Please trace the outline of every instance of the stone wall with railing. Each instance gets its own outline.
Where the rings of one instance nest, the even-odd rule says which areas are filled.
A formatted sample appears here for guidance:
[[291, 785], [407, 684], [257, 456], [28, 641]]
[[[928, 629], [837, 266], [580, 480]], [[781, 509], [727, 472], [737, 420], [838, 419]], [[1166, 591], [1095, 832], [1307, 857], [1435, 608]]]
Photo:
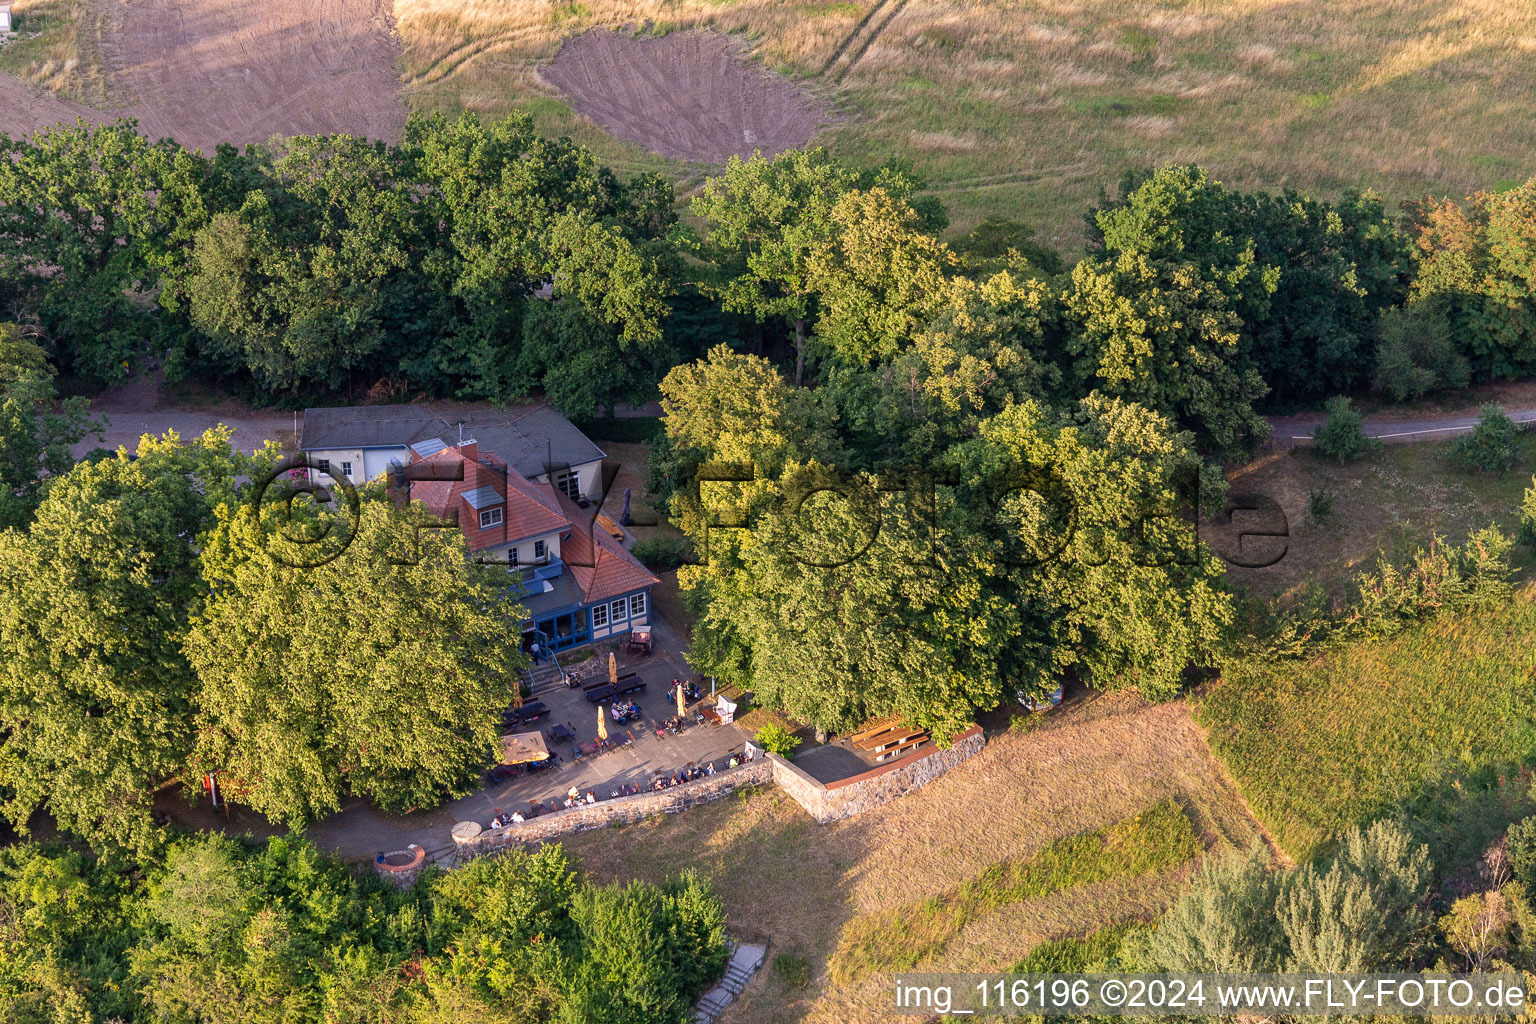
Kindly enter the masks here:
[[459, 841], [450, 861], [465, 859], [519, 844], [544, 842], [560, 836], [621, 823], [634, 822], [660, 814], [677, 812], [718, 799], [745, 788], [768, 784], [773, 778], [773, 768], [767, 759], [760, 759], [667, 789], [611, 798], [550, 813], [496, 830], [487, 830], [465, 841]]

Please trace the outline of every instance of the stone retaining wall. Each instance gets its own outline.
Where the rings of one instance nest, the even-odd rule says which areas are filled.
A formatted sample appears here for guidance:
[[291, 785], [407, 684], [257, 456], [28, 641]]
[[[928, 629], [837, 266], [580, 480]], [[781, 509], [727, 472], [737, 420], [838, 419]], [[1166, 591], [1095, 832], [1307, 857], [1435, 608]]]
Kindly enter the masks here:
[[944, 750], [930, 749], [833, 783], [824, 784], [779, 755], [767, 755], [772, 767], [772, 781], [800, 804], [814, 819], [823, 824], [852, 816], [901, 796], [933, 780], [981, 751], [985, 741], [980, 725], [973, 725], [955, 738], [951, 747]]
[[662, 813], [673, 813], [721, 798], [743, 788], [767, 784], [773, 778], [774, 768], [767, 760], [759, 759], [732, 769], [725, 769], [713, 775], [663, 790], [607, 799], [544, 815], [497, 830], [487, 831], [458, 847], [455, 859], [461, 860], [524, 843], [540, 843], [563, 835], [604, 827], [616, 822], [634, 822]]

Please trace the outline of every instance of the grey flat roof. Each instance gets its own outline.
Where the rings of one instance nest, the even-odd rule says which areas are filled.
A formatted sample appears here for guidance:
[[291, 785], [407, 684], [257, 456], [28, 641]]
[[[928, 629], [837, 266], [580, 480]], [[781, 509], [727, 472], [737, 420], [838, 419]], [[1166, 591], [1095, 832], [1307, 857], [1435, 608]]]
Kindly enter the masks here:
[[[505, 410], [470, 413], [463, 423], [463, 440], [476, 439], [481, 453], [494, 453], [530, 480], [547, 474], [551, 466], [578, 466], [603, 458], [605, 453], [553, 407], [543, 404]], [[349, 448], [410, 447], [424, 458], [458, 442], [459, 429], [445, 418], [416, 405], [307, 408], [299, 446], [301, 450]]]
[[445, 419], [415, 405], [388, 405], [390, 406], [328, 407], [306, 409], [300, 443], [300, 449], [402, 447], [433, 438], [445, 440], [453, 436]]
[[495, 453], [528, 479], [546, 475], [549, 466], [576, 466], [603, 458], [604, 454], [591, 440], [557, 411], [547, 405], [504, 412], [475, 414], [466, 424], [466, 432], [472, 429], [482, 451]]
[[582, 603], [582, 594], [571, 573], [567, 571], [562, 575], [546, 581], [551, 587], [549, 591], [516, 598], [516, 603], [521, 604], [528, 612], [530, 618], [535, 619], [540, 615]]

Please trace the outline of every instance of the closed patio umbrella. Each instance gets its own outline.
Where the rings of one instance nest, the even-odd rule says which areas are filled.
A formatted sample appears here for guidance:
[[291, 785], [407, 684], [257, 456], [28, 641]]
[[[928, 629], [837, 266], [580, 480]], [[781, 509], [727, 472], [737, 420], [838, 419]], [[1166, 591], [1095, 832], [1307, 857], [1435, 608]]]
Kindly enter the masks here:
[[616, 654], [611, 652], [608, 659], [608, 667], [610, 683], [616, 683], [618, 679], [618, 674], [616, 658]]
[[676, 689], [676, 695], [678, 715], [681, 717], [686, 715], [686, 705], [684, 687], [680, 681]]
[[597, 730], [599, 741], [607, 741], [606, 711], [603, 705], [599, 704], [597, 709], [598, 717], [598, 725]]

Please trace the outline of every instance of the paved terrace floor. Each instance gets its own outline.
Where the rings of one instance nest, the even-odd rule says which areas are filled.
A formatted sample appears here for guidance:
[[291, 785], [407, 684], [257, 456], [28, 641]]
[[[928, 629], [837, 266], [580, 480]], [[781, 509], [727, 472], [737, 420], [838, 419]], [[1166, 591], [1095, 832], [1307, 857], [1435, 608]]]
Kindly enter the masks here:
[[[644, 790], [655, 776], [672, 774], [687, 764], [713, 761], [721, 768], [732, 753], [740, 753], [748, 736], [733, 726], [690, 725], [679, 734], [656, 737], [654, 729], [676, 713], [675, 698], [668, 693], [672, 678], [685, 678], [689, 668], [680, 656], [680, 639], [661, 621], [652, 626], [657, 652], [620, 670], [637, 672], [648, 683], [647, 693], [630, 695], [644, 712], [644, 719], [620, 727], [609, 718], [609, 740], [618, 740], [627, 727], [634, 743], [574, 763], [571, 759], [571, 745], [550, 743], [551, 751], [563, 754], [560, 766], [488, 787], [437, 808], [405, 815], [386, 815], [362, 800], [349, 801], [340, 812], [311, 826], [305, 835], [318, 845], [349, 857], [371, 858], [380, 850], [395, 850], [413, 842], [433, 853], [452, 847], [451, 830], [455, 823], [469, 819], [485, 826], [500, 811], [527, 810], [533, 801], [562, 803], [571, 786], [606, 799], [615, 789], [635, 783]], [[266, 836], [287, 832], [249, 809], [213, 810], [205, 798], [190, 806], [179, 794], [162, 794], [157, 807], [184, 826]], [[536, 697], [551, 708], [551, 715], [512, 731], [539, 731], [546, 736], [556, 723], [570, 724], [581, 743], [596, 738], [597, 714], [595, 706], [586, 702], [580, 689], [559, 688]]]

